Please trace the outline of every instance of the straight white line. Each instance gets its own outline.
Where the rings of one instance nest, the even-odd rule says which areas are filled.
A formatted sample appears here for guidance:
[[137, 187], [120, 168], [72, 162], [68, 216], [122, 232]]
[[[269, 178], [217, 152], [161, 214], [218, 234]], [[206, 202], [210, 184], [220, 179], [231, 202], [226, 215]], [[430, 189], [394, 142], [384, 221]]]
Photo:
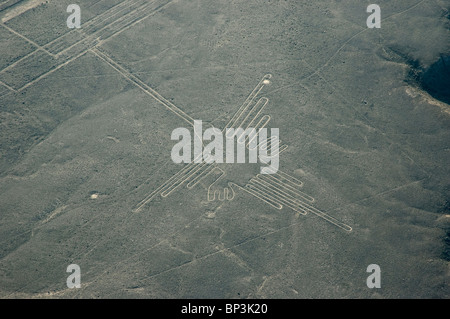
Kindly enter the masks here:
[[17, 90], [16, 90], [7, 84], [0, 80], [0, 84], [4, 86], [10, 90], [14, 92], [17, 92]]
[[29, 39], [18, 32], [7, 26], [3, 23], [0, 23], [1, 27], [2, 26], [14, 34], [20, 37], [36, 47], [40, 50], [43, 51], [49, 55], [53, 57], [55, 57], [55, 55], [51, 53], [30, 39]]
[[134, 84], [147, 94], [152, 97], [169, 110], [187, 122], [192, 126], [194, 125], [194, 119], [166, 99], [156, 91], [150, 87], [145, 83], [125, 69], [112, 59], [104, 53], [95, 48], [88, 50], [112, 67], [119, 73], [128, 80]]
[[28, 87], [33, 84], [49, 75], [66, 65], [80, 57], [87, 53], [87, 50], [69, 59], [65, 62], [56, 66], [56, 67], [45, 73], [39, 76], [26, 84], [17, 90], [19, 92], [20, 92]]

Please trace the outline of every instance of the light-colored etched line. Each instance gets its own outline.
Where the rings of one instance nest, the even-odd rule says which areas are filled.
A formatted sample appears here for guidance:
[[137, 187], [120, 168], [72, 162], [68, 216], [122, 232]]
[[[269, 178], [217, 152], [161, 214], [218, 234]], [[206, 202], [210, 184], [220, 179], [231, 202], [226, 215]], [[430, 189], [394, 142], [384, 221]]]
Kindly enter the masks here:
[[290, 208], [296, 210], [300, 207], [301, 202], [297, 199], [290, 195], [275, 188], [271, 185], [268, 185], [256, 179], [252, 179], [249, 183], [248, 186], [257, 188], [262, 192], [263, 192], [268, 196], [273, 196], [271, 197], [278, 199], [283, 205], [283, 203]]
[[15, 92], [16, 92], [18, 91], [4, 82], [0, 80], [0, 84], [7, 88], [9, 90]]
[[23, 0], [2, 0], [4, 1], [0, 1], [0, 12], [2, 13], [6, 11], [10, 11], [7, 9], [10, 9], [12, 6], [17, 5], [18, 1], [19, 2]]
[[[86, 34], [90, 32], [93, 28], [99, 28], [82, 39], [64, 48], [56, 54], [58, 57], [75, 46], [79, 45], [85, 42], [91, 41], [96, 38], [98, 34], [115, 23], [126, 16], [129, 12], [115, 20], [108, 23], [102, 26], [102, 23], [111, 18], [122, 11], [127, 9], [127, 4], [128, 6], [130, 2], [134, 3], [136, 1], [124, 1], [100, 15], [96, 18], [92, 19], [85, 24], [83, 24], [83, 28], [76, 30], [80, 33]], [[55, 44], [58, 46], [51, 48], [54, 50], [58, 49], [66, 44], [64, 42], [60, 42]], [[52, 45], [50, 43], [46, 45]]]
[[265, 139], [262, 143], [259, 143], [260, 149], [263, 150], [270, 150], [274, 147], [276, 146], [279, 147], [280, 143], [279, 139], [276, 137], [270, 137], [269, 139]]
[[17, 90], [19, 92], [23, 91], [23, 90], [37, 82], [42, 79], [53, 73], [66, 65], [84, 55], [88, 51], [84, 51], [60, 64], [53, 68], [47, 72], [30, 81]]
[[[234, 183], [230, 182], [227, 183], [227, 187], [223, 187], [218, 189], [214, 189], [214, 188], [219, 181], [226, 175], [225, 171], [217, 167], [215, 168], [220, 172], [220, 176], [217, 177], [214, 182], [213, 182], [209, 185], [207, 193], [207, 197], [208, 201], [215, 201], [216, 199], [216, 195], [217, 193], [217, 198], [219, 201], [223, 201], [228, 200], [230, 201], [234, 199], [235, 195], [234, 187]], [[223, 194], [223, 196], [220, 195]]]
[[[84, 31], [77, 29], [72, 29], [64, 34], [54, 39], [48, 43], [43, 46], [41, 46], [34, 44], [38, 48], [35, 50], [22, 57], [2, 70], [0, 72], [3, 72], [15, 66], [22, 61], [28, 58], [32, 55], [36, 53], [37, 51], [42, 50], [53, 57], [58, 58], [59, 56], [58, 54], [54, 54], [49, 51], [53, 50], [57, 51], [61, 47], [67, 44], [61, 39], [75, 32], [81, 33]], [[128, 5], [131, 2], [127, 0], [120, 3], [99, 15], [84, 23], [83, 22], [83, 27], [89, 26], [91, 25], [95, 26], [95, 24], [99, 25], [98, 20], [102, 18], [106, 19], [113, 13], [117, 10], [124, 6]], [[93, 38], [85, 38], [78, 41], [74, 43], [71, 47], [78, 45], [89, 40], [92, 42], [87, 44], [86, 52], [89, 48], [98, 44], [100, 40]], [[19, 36], [21, 36], [20, 34], [5, 25], [2, 25], [14, 32]], [[111, 35], [113, 37], [124, 30], [121, 30]], [[150, 16], [162, 8], [157, 8], [155, 12], [150, 13], [148, 16]], [[136, 24], [134, 21], [132, 24]], [[81, 54], [85, 52], [80, 52]], [[119, 8], [115, 8], [119, 6]]]
[[269, 184], [271, 184], [275, 186], [273, 187], [278, 187], [284, 191], [291, 194], [294, 198], [299, 197], [311, 203], [315, 201], [312, 197], [304, 193], [299, 190], [294, 188], [290, 185], [285, 182], [282, 181], [271, 175], [267, 174], [257, 174], [257, 179], [261, 180]]
[[32, 55], [37, 53], [38, 51], [39, 53], [39, 49], [32, 51], [31, 52], [27, 54], [10, 64], [0, 71], [0, 73], [4, 73], [3, 72], [8, 70], [14, 67], [22, 61], [26, 59]]
[[277, 177], [279, 177], [286, 181], [295, 188], [295, 187], [299, 187], [300, 189], [303, 185], [303, 182], [292, 176], [284, 172], [279, 170], [275, 171], [275, 170], [271, 168], [267, 168], [270, 169], [274, 174], [270, 175], [272, 176], [277, 175]]
[[108, 30], [111, 34], [108, 37], [120, 31], [128, 25], [135, 21], [147, 16], [153, 12], [145, 12], [149, 9], [156, 10], [152, 5], [156, 3], [156, 1], [148, 2], [144, 1], [144, 4], [131, 11], [114, 21], [108, 25]]
[[96, 32], [95, 28], [99, 28], [101, 25], [106, 23], [109, 24], [113, 23], [114, 21], [108, 23], [108, 20], [112, 19], [116, 16], [122, 13], [126, 10], [131, 10], [134, 6], [138, 6], [142, 5], [142, 1], [125, 0], [106, 11], [104, 13], [97, 16], [95, 21], [89, 20], [94, 23], [89, 23], [83, 24], [83, 28], [81, 30], [85, 33]]
[[[38, 51], [43, 51], [49, 55], [53, 57], [57, 57], [58, 56], [48, 51], [47, 48], [52, 42], [57, 41], [55, 40], [43, 46], [39, 46], [38, 44], [22, 35], [16, 31], [9, 27], [4, 24], [0, 24], [8, 30], [20, 37], [26, 40], [38, 48], [37, 50], [31, 52], [25, 56], [16, 61], [12, 64], [3, 69], [1, 72], [7, 71], [9, 69], [14, 67], [20, 62], [34, 54]], [[55, 68], [49, 71], [49, 73], [45, 73], [33, 80], [29, 82], [22, 87], [17, 90], [20, 91], [29, 86], [30, 82], [32, 84], [46, 76], [53, 71], [68, 63], [63, 63]], [[87, 50], [87, 49], [74, 56], [76, 58], [84, 54]], [[73, 57], [68, 59], [73, 62]], [[84, 42], [84, 39], [76, 43]], [[66, 35], [65, 33], [62, 37]], [[92, 44], [95, 45], [96, 43]]]
[[[295, 200], [295, 205], [294, 203], [295, 208], [289, 205], [286, 205], [295, 210], [299, 209], [304, 212], [310, 212], [321, 218], [342, 229], [348, 232], [352, 231], [352, 228], [348, 225], [327, 214], [308, 204], [304, 202], [299, 200]], [[270, 187], [267, 185], [261, 185], [261, 182], [256, 179], [252, 179], [245, 187], [250, 187], [257, 188], [259, 192], [266, 196], [272, 196], [266, 193], [268, 192], [271, 194], [275, 193], [282, 198], [276, 197], [277, 200], [282, 201], [285, 197], [285, 195], [279, 193], [278, 189], [274, 188], [274, 186]], [[259, 188], [254, 184], [259, 183], [261, 187]], [[288, 203], [292, 202], [288, 198]]]
[[46, 50], [46, 49], [30, 39], [21, 34], [13, 29], [9, 27], [3, 23], [0, 23], [0, 25], [7, 29], [7, 30], [23, 39], [37, 48], [42, 51], [53, 57], [55, 57], [55, 55]]
[[[192, 178], [192, 176], [198, 175], [194, 179], [189, 182], [188, 189], [194, 187], [200, 180], [191, 185], [190, 184], [195, 181], [199, 177], [208, 172], [209, 169], [212, 168], [213, 164], [200, 163], [196, 163], [194, 160], [166, 181], [155, 190], [145, 197], [142, 201], [137, 204], [133, 210], [134, 212], [138, 212], [148, 203], [159, 193], [162, 197], [166, 197], [184, 183]], [[206, 170], [202, 169], [206, 167], [208, 168]], [[199, 158], [197, 156], [195, 159]]]
[[338, 227], [348, 232], [349, 232], [353, 229], [351, 227], [333, 217], [302, 201], [297, 200], [295, 203], [306, 211], [310, 212], [324, 219]]
[[[249, 140], [247, 144], [248, 144], [256, 138], [257, 138], [257, 132], [259, 128], [257, 124], [255, 127], [251, 127], [251, 126], [258, 117], [264, 108], [267, 104], [269, 100], [266, 98], [261, 98], [250, 111], [247, 115], [242, 121], [240, 125], [236, 127], [243, 128], [243, 131], [244, 130], [241, 135], [237, 138], [238, 143], [243, 143], [245, 142], [244, 138]], [[254, 135], [251, 139], [247, 136], [246, 137], [245, 131], [248, 129], [254, 129], [255, 134]], [[255, 112], [256, 110], [256, 113], [248, 124], [249, 125], [245, 126], [245, 123], [251, 114]]]
[[[187, 188], [191, 189], [210, 174], [217, 165], [218, 164], [209, 164], [203, 163], [202, 165], [198, 165], [195, 167], [189, 167], [182, 170], [170, 179], [161, 185], [158, 189], [151, 193], [143, 200], [138, 205], [138, 209], [142, 208], [147, 203], [152, 200], [157, 193], [161, 193], [161, 196], [166, 197], [176, 189], [190, 179], [187, 185]], [[228, 123], [236, 123], [240, 116], [242, 116], [254, 99], [271, 76], [269, 73], [263, 77], [263, 78], [255, 88], [238, 111], [234, 114], [233, 119]], [[260, 113], [269, 100], [265, 98], [261, 98], [246, 116], [244, 120], [248, 118], [251, 113], [257, 112], [249, 125], [253, 122]], [[111, 59], [112, 65], [119, 72], [126, 77], [129, 72], [122, 68], [116, 62]], [[260, 119], [256, 126], [263, 128], [270, 120], [270, 116], [266, 115]], [[280, 204], [270, 204], [278, 209]], [[95, 48], [91, 51], [98, 51], [99, 55], [103, 53]], [[190, 119], [189, 123], [193, 126], [193, 119]], [[228, 125], [223, 128], [222, 132], [224, 133]], [[234, 189], [232, 195], [230, 196], [234, 197]], [[191, 165], [196, 162], [194, 160], [190, 165]], [[228, 193], [224, 195], [228, 198]], [[106, 60], [109, 57], [105, 57]], [[132, 74], [129, 75], [131, 78]]]
[[[286, 183], [291, 187], [294, 189], [302, 188], [304, 184], [303, 182], [290, 175], [287, 174], [279, 170], [277, 171], [273, 170], [275, 169], [270, 169], [274, 174], [267, 175], [271, 178], [285, 183]], [[258, 174], [258, 176], [259, 176], [263, 174]]]
[[[207, 197], [208, 202], [216, 201], [216, 199], [220, 201], [223, 201], [227, 200], [231, 201], [235, 196], [233, 189], [231, 188], [224, 188], [222, 191], [218, 189], [212, 190], [211, 188], [214, 184], [214, 183], [209, 186], [208, 188]], [[230, 192], [229, 189], [231, 189], [231, 194], [230, 196]]]
[[133, 210], [134, 212], [138, 212], [148, 203], [159, 193], [162, 197], [166, 197], [186, 181], [194, 174], [195, 174], [202, 164], [199, 164], [192, 162], [187, 165], [166, 181], [155, 190], [148, 195], [141, 201], [137, 204]]
[[32, 9], [46, 2], [47, 1], [39, 0], [26, 0], [24, 1], [18, 0], [14, 1], [9, 1], [12, 2], [10, 5], [6, 5], [3, 10], [0, 10], [6, 12], [2, 18], [2, 22], [6, 22]]
[[[69, 50], [76, 46], [81, 45], [87, 46], [86, 50], [96, 45], [89, 42], [95, 41], [94, 42], [98, 39], [105, 40], [109, 38], [130, 24], [133, 23], [133, 19], [139, 19], [140, 16], [144, 15], [144, 19], [155, 12], [146, 13], [146, 10], [150, 8], [154, 11], [159, 9], [151, 7], [157, 2], [155, 0], [150, 2], [146, 2], [137, 8], [129, 12], [115, 20], [97, 30], [82, 40], [71, 45], [59, 52], [56, 56], [58, 57], [64, 54]], [[107, 34], [101, 34], [102, 32]]]
[[[260, 129], [264, 128], [270, 121], [271, 118], [270, 115], [264, 115], [258, 122], [255, 126], [254, 128], [257, 132]], [[251, 143], [253, 140], [258, 138], [258, 134], [256, 134], [250, 139], [251, 138], [246, 138], [247, 141], [246, 146], [247, 149], [253, 149], [255, 148], [251, 147]], [[242, 141], [242, 136], [244, 135], [241, 135], [237, 140], [238, 143], [245, 143], [245, 141]], [[259, 143], [254, 143], [256, 144], [255, 147], [259, 147]]]
[[[236, 127], [240, 127], [246, 129], [251, 127], [250, 125], [252, 124], [262, 111], [269, 101], [266, 97], [261, 97], [257, 102], [251, 109], [248, 113], [242, 120], [241, 123]], [[246, 121], [250, 118], [251, 114], [255, 113], [256, 111], [256, 113], [248, 124], [249, 125], [245, 126]]]
[[[289, 87], [297, 86], [299, 83], [304, 81], [319, 73], [323, 69], [333, 60], [335, 56], [355, 38], [361, 34], [371, 30], [373, 30], [368, 28], [364, 28], [354, 34], [350, 37], [320, 66], [316, 68], [313, 72], [308, 75], [304, 77], [299, 81], [295, 81], [295, 82], [284, 86], [270, 92], [272, 93], [276, 92], [282, 89], [291, 88]], [[387, 20], [397, 16], [405, 13], [415, 8], [427, 0], [422, 0], [408, 8], [400, 12], [391, 15], [382, 19], [381, 18], [381, 22], [385, 22]]]
[[265, 198], [276, 203], [279, 203], [281, 207], [285, 206], [303, 215], [307, 215], [307, 212], [302, 209], [299, 205], [294, 205], [293, 203], [277, 194], [271, 193], [273, 192], [268, 192], [265, 188], [260, 185], [252, 183], [248, 183], [250, 184], [246, 185], [246, 189], [250, 189], [252, 190], [260, 196], [260, 198]]
[[216, 166], [216, 170], [219, 171], [220, 175], [215, 179], [215, 181], [210, 184], [207, 191], [207, 200], [210, 201], [215, 201], [216, 197], [216, 193], [218, 193], [218, 194], [217, 198], [221, 201], [223, 201], [227, 198], [227, 194], [226, 189], [224, 191], [223, 189], [224, 195], [222, 199], [220, 195], [221, 194], [220, 190], [217, 189], [213, 190], [213, 186], [214, 187], [216, 183], [218, 183], [221, 178], [226, 175], [225, 171], [217, 167]]
[[101, 24], [97, 21], [107, 16], [111, 15], [118, 7], [126, 6], [131, 0], [126, 0], [116, 5], [85, 22], [84, 21], [81, 29], [74, 28], [70, 30], [62, 35], [54, 39], [48, 43], [44, 45], [44, 48], [51, 51], [53, 49], [55, 50], [62, 45], [67, 44], [63, 41], [61, 41], [64, 37], [72, 35], [74, 33], [80, 33], [86, 28], [93, 26], [99, 25]]
[[[270, 115], [264, 115], [258, 122], [253, 129], [257, 132], [258, 132], [258, 130], [263, 128], [269, 123], [271, 118]], [[249, 141], [246, 143], [246, 147], [249, 148], [250, 148], [250, 142], [254, 140], [254, 139], [258, 137], [258, 134], [255, 134], [251, 139], [247, 137], [245, 138]], [[241, 135], [241, 136], [237, 138], [237, 142], [241, 144], [245, 142], [245, 141], [242, 140], [242, 137], [245, 135]], [[228, 134], [229, 135], [225, 135], [229, 138], [233, 137], [232, 136]], [[254, 149], [253, 147], [250, 149]]]
[[[233, 200], [235, 196], [235, 192], [234, 190], [233, 183], [231, 182], [228, 183], [228, 188], [226, 188], [224, 189], [225, 195], [225, 199], [229, 201]], [[231, 191], [231, 196], [230, 193], [230, 189]]]
[[151, 201], [154, 197], [155, 196], [166, 188], [168, 184], [179, 179], [182, 175], [186, 174], [186, 171], [190, 170], [195, 164], [196, 163], [190, 163], [183, 168], [161, 185], [155, 190], [148, 195], [141, 201], [136, 205], [133, 211], [136, 212], [140, 211], [147, 203]]
[[[266, 160], [270, 161], [271, 157], [276, 156], [282, 153], [288, 149], [288, 145], [284, 144], [283, 145], [281, 140], [280, 139], [278, 144], [281, 144], [278, 149], [277, 151], [273, 151], [273, 153], [271, 148], [269, 148], [270, 156], [268, 155], [266, 156], [260, 155], [260, 159]], [[250, 140], [247, 144], [247, 148], [253, 150], [256, 148], [259, 148], [260, 144], [259, 143], [255, 145], [253, 148], [250, 144], [251, 142]]]
[[167, 195], [173, 191], [177, 186], [181, 184], [188, 179], [191, 174], [196, 172], [201, 164], [196, 164], [198, 163], [191, 162], [175, 175], [164, 183], [162, 188], [161, 190], [161, 194], [163, 197], [167, 197]]
[[226, 127], [236, 127], [236, 124], [241, 116], [247, 111], [249, 107], [252, 103], [255, 98], [259, 93], [265, 85], [264, 82], [270, 78], [271, 78], [271, 74], [268, 74], [263, 77], [257, 85], [244, 102], [237, 112], [236, 111], [232, 118], [229, 122]]
[[[266, 233], [262, 234], [226, 248], [226, 249], [230, 250], [236, 247], [242, 246], [248, 243], [286, 230], [300, 224], [300, 222], [295, 222], [282, 227]], [[424, 179], [395, 187], [395, 188], [387, 190], [364, 199], [353, 202], [344, 206], [352, 205], [378, 196], [382, 196], [396, 190], [421, 182], [427, 178]], [[198, 262], [198, 261], [220, 253], [220, 250], [195, 259], [190, 262], [181, 265], [167, 270], [160, 273], [166, 273], [172, 270], [181, 268], [189, 265], [193, 262]], [[238, 185], [233, 183], [234, 186], [247, 192], [253, 196], [258, 198], [266, 202], [266, 201], [253, 194], [252, 192]], [[117, 264], [126, 264], [126, 262], [142, 253], [143, 252], [139, 252], [128, 258], [124, 260], [122, 260]], [[157, 244], [145, 250], [148, 251], [159, 245], [163, 242], [167, 242], [167, 238]], [[110, 266], [110, 267], [104, 270], [103, 274], [109, 271], [114, 266]], [[339, 210], [344, 208], [342, 206], [336, 209]], [[152, 278], [158, 275], [158, 274], [152, 276]], [[267, 202], [268, 204], [272, 206], [271, 204]], [[273, 207], [278, 208], [274, 206]]]
[[183, 111], [167, 100], [154, 90], [135, 76], [121, 66], [104, 53], [100, 51], [96, 48], [89, 50], [112, 67], [124, 77], [131, 82], [137, 86], [147, 94], [152, 97], [161, 104], [169, 110], [193, 126], [194, 124], [194, 119], [188, 115]]
[[264, 115], [258, 122], [255, 126], [255, 128], [260, 129], [260, 128], [264, 128], [270, 121], [271, 120], [271, 116], [269, 115]]
[[[18, 89], [19, 92], [26, 88], [59, 69], [68, 63], [72, 61], [85, 54], [89, 50], [89, 46], [94, 47], [100, 43], [99, 39], [95, 38], [92, 43], [89, 43], [87, 48], [72, 57], [68, 57], [66, 61], [58, 65], [47, 72], [34, 79]], [[140, 87], [145, 91], [156, 99], [162, 104], [167, 103], [165, 104], [171, 105], [172, 111], [175, 112], [176, 107], [168, 101], [166, 100], [155, 91], [146, 85], [146, 84], [139, 80], [135, 76], [131, 76], [136, 80], [135, 84], [139, 86], [138, 84], [140, 81]], [[179, 116], [186, 119], [187, 115], [180, 113]], [[80, 45], [80, 42], [87, 40], [85, 39], [76, 43]], [[52, 56], [58, 57], [58, 55], [54, 55]], [[159, 7], [158, 10], [159, 10], [163, 7]], [[193, 119], [191, 124], [193, 126]], [[130, 75], [132, 74], [127, 71]]]
[[[67, 43], [63, 41], [63, 38], [72, 36], [76, 32], [84, 34], [89, 34], [91, 31], [93, 35], [101, 30], [101, 24], [107, 20], [113, 17], [131, 5], [136, 1], [127, 0], [122, 2], [102, 13], [96, 16], [90, 20], [86, 22], [84, 22], [81, 29], [74, 29], [76, 28], [70, 30], [60, 37], [48, 43], [44, 46], [47, 50], [59, 53], [66, 48]], [[78, 41], [70, 46], [76, 45], [86, 40], [85, 38]], [[99, 30], [95, 30], [95, 28], [99, 28]]]
[[[295, 222], [282, 227], [262, 234], [245, 240], [234, 245], [229, 246], [223, 249], [195, 258], [190, 261], [181, 264], [161, 271], [155, 274], [149, 275], [146, 279], [154, 278], [163, 274], [166, 274], [172, 271], [180, 269], [188, 266], [216, 255], [221, 253], [225, 250], [231, 251], [231, 249], [245, 245], [249, 243], [286, 230], [299, 224], [301, 222]], [[111, 266], [107, 268], [103, 271], [103, 274], [110, 272], [113, 267], [118, 268], [118, 265], [126, 265], [128, 261], [142, 254], [144, 252], [140, 251], [141, 252], [136, 253], [129, 257], [124, 260], [119, 261], [118, 263]], [[158, 246], [162, 243], [167, 241], [169, 239], [165, 239], [160, 242], [145, 250], [144, 253]], [[256, 197], [253, 193], [252, 195]], [[249, 190], [243, 189], [247, 191]], [[116, 271], [119, 272], [120, 270]]]
[[303, 182], [292, 176], [282, 171], [277, 171], [278, 176], [279, 176], [288, 181], [291, 185], [301, 187], [303, 186]]
[[113, 37], [116, 36], [130, 28], [135, 25], [146, 19], [151, 16], [157, 13], [163, 9], [171, 3], [172, 3], [173, 0], [169, 0], [171, 1], [167, 1], [164, 3], [155, 8], [153, 11], [144, 16], [145, 17], [138, 18], [133, 22], [126, 26], [120, 30], [116, 32], [112, 35], [109, 37]]
[[279, 153], [280, 154], [288, 149], [288, 145], [286, 144], [284, 144], [280, 146]]
[[[197, 160], [203, 155], [201, 154], [195, 156], [193, 161], [188, 165], [189, 169], [185, 170], [183, 175], [180, 175], [177, 180], [175, 180], [163, 190], [168, 195], [163, 195], [163, 192], [161, 195], [165, 197], [169, 195], [173, 190], [188, 180], [187, 188], [191, 189], [202, 179], [201, 177], [211, 169], [214, 164], [209, 164], [204, 162], [202, 163], [197, 163]], [[197, 176], [193, 179], [190, 179], [194, 176]], [[166, 192], [170, 189], [168, 188], [172, 189], [168, 192]], [[199, 180], [196, 179], [200, 178]]]
[[279, 187], [279, 186], [268, 183], [265, 181], [255, 178], [248, 183], [251, 185], [257, 185], [262, 188], [267, 192], [269, 193], [273, 193], [282, 198], [283, 198], [289, 203], [295, 206], [299, 205], [303, 202], [302, 201], [291, 194], [288, 193], [284, 190]]
[[314, 207], [306, 203], [302, 203], [301, 205], [310, 212], [323, 219], [348, 232], [352, 232], [352, 227], [340, 221], [333, 217]]
[[263, 78], [254, 89], [247, 98], [242, 105], [225, 127], [226, 128], [231, 128], [235, 127], [236, 124], [239, 119], [242, 115], [248, 108], [249, 106], [257, 95], [262, 89], [266, 84], [266, 82], [273, 76], [270, 74], [266, 74]]
[[[258, 143], [258, 145], [259, 149], [270, 152], [270, 156], [268, 155], [260, 155], [260, 159], [262, 159], [266, 161], [269, 160], [269, 162], [271, 157], [276, 156], [280, 154], [288, 148], [289, 147], [285, 144], [281, 145], [282, 141], [275, 137], [272, 137], [269, 139], [270, 143], [269, 145], [268, 140], [263, 141], [262, 143]], [[277, 150], [272, 150], [273, 146], [274, 147], [277, 146]]]
[[204, 167], [202, 167], [202, 172], [201, 170], [200, 174], [197, 174], [194, 179], [193, 179], [187, 184], [187, 188], [191, 189], [196, 186], [199, 182], [205, 178], [210, 174], [211, 174], [213, 170], [216, 166], [215, 164], [206, 164], [206, 168]]
[[[253, 124], [256, 120], [262, 111], [268, 103], [269, 101], [267, 98], [263, 97], [262, 98], [258, 100], [257, 105], [255, 105], [255, 109], [261, 101], [261, 103], [263, 103], [257, 110], [257, 112], [250, 122], [249, 123], [246, 128], [252, 127]], [[257, 126], [254, 128], [258, 128]], [[253, 112], [253, 109], [252, 110]]]
[[191, 170], [186, 171], [184, 175], [175, 180], [171, 183], [168, 185], [166, 185], [165, 189], [161, 192], [161, 196], [163, 197], [167, 197], [169, 195], [180, 186], [190, 179], [192, 177], [198, 173], [202, 168], [202, 167], [207, 164], [194, 163], [194, 165], [189, 169]]
[[[272, 154], [272, 150], [273, 149], [269, 148], [270, 156], [266, 156], [260, 155], [260, 159], [269, 160], [270, 162], [270, 158], [274, 156], [276, 156], [282, 153], [288, 149], [288, 145], [284, 144], [281, 143], [283, 143], [280, 139], [278, 144], [282, 144], [279, 147], [278, 151], [274, 151]], [[253, 150], [259, 148], [260, 144], [259, 143], [252, 146], [251, 143], [251, 141], [255, 139], [255, 137], [248, 141], [248, 142], [246, 146], [248, 149]]]
[[[294, 182], [290, 179], [282, 175], [286, 175], [290, 177], [290, 176], [286, 174], [281, 174], [284, 172], [279, 171], [275, 174], [259, 174], [255, 177], [261, 179], [269, 181], [267, 182], [272, 182], [279, 185], [283, 185], [285, 187], [289, 189], [297, 195], [304, 197], [307, 201], [314, 202], [314, 198], [310, 196], [299, 190], [299, 189], [303, 187], [303, 183], [302, 182], [297, 180]], [[293, 176], [292, 179], [296, 179]]]
[[248, 186], [244, 186], [246, 187], [239, 187], [253, 196], [265, 202], [271, 206], [279, 210], [281, 210], [283, 207], [279, 202], [273, 199], [268, 198], [258, 192], [253, 190], [253, 189]]
[[[268, 149], [267, 148], [267, 141], [262, 142], [264, 143], [259, 143], [258, 141], [252, 145], [251, 144], [252, 141], [258, 138], [258, 134], [255, 134], [251, 139], [246, 137], [247, 141], [246, 145], [247, 149], [255, 150], [253, 149], [258, 148], [260, 148], [264, 150]], [[269, 123], [271, 118], [270, 115], [264, 115], [258, 122], [255, 126], [254, 128], [257, 132], [260, 129], [264, 128]], [[288, 147], [286, 144], [282, 144], [282, 140], [279, 139], [278, 142], [279, 147], [278, 152], [276, 152], [272, 153], [271, 146], [270, 148], [271, 156], [276, 156], [274, 155], [280, 154], [285, 151]], [[238, 142], [242, 143], [242, 137], [245, 137], [242, 134], [238, 140]], [[249, 125], [253, 124], [253, 119], [252, 121]]]

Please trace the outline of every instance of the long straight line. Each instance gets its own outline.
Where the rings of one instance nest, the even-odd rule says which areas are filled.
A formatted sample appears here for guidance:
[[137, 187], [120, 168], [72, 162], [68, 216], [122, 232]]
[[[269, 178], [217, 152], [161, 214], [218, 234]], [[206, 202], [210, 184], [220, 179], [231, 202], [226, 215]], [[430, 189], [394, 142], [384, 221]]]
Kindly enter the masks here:
[[9, 27], [3, 23], [0, 23], [0, 25], [7, 29], [9, 31], [23, 39], [34, 46], [38, 48], [38, 50], [40, 50], [44, 52], [53, 57], [55, 57], [55, 55], [46, 50], [46, 49], [30, 39], [23, 35], [13, 29]]
[[108, 64], [120, 74], [129, 81], [138, 87], [147, 94], [153, 98], [169, 110], [193, 126], [194, 124], [194, 119], [177, 107], [172, 103], [166, 99], [156, 91], [149, 86], [120, 65], [107, 55], [96, 48], [88, 50], [91, 52], [102, 60]]
[[11, 91], [16, 92], [18, 91], [4, 82], [0, 80], [0, 84], [2, 85]]
[[84, 51], [78, 54], [79, 55], [74, 56], [63, 63], [58, 65], [47, 72], [39, 76], [31, 81], [27, 83], [17, 90], [19, 92], [23, 90], [37, 82], [44, 78], [63, 67], [73, 61], [86, 54], [87, 51]]

